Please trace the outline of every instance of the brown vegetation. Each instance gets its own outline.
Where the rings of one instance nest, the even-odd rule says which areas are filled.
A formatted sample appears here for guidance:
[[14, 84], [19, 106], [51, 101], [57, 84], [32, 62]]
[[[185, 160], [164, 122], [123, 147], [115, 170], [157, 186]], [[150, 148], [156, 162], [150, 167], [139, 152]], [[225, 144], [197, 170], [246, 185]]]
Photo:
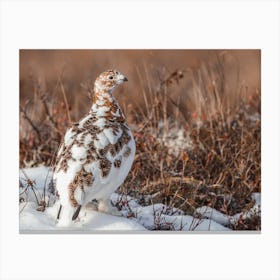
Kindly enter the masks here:
[[[133, 132], [137, 147], [136, 156], [132, 170], [119, 191], [137, 198], [143, 204], [160, 203], [179, 208], [188, 214], [193, 214], [195, 209], [206, 204], [230, 216], [250, 208], [254, 205], [250, 194], [261, 191], [261, 161], [260, 82], [260, 68], [245, 68], [249, 65], [260, 65], [259, 51], [247, 51], [248, 59], [246, 66], [242, 58], [246, 52], [213, 51], [196, 54], [196, 59], [189, 64], [183, 61], [184, 54], [182, 50], [176, 62], [169, 63], [169, 71], [159, 63], [159, 57], [163, 59], [162, 64], [166, 63], [164, 51], [159, 51], [153, 61], [154, 65], [144, 64], [136, 67], [130, 59], [125, 62], [126, 68], [117, 67], [124, 73], [134, 73], [129, 78], [130, 88], [121, 87], [116, 94], [126, 115]], [[85, 80], [77, 68], [73, 71], [78, 75], [74, 80], [68, 79], [70, 74], [65, 70], [51, 71], [46, 61], [40, 72], [55, 73], [42, 79], [36, 72], [26, 74], [27, 65], [26, 56], [32, 57], [30, 51], [24, 51], [21, 55], [20, 166], [52, 165], [60, 142], [71, 121], [76, 121], [89, 110], [89, 100], [87, 96], [91, 91], [92, 79]], [[260, 218], [256, 217], [239, 222], [233, 229], [260, 229]], [[102, 59], [104, 55], [110, 53], [107, 60], [114, 55], [114, 51], [97, 51], [97, 59]], [[86, 51], [81, 57], [82, 63], [86, 63], [86, 57], [90, 57], [91, 53]], [[38, 52], [42, 55], [44, 51], [33, 52], [33, 57], [39, 57]], [[132, 57], [131, 51], [126, 51], [128, 57]], [[140, 50], [133, 54], [138, 58]], [[106, 66], [98, 64], [97, 69]], [[189, 56], [188, 50], [184, 56]]]

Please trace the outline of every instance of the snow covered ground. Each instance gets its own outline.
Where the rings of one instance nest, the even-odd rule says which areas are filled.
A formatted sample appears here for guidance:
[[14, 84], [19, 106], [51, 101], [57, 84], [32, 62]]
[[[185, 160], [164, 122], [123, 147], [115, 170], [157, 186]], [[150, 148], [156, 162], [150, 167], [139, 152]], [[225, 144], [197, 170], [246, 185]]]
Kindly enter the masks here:
[[[187, 231], [230, 231], [229, 225], [235, 222], [241, 217], [250, 217], [252, 214], [260, 212], [260, 193], [252, 194], [255, 201], [254, 207], [245, 213], [240, 213], [233, 216], [227, 216], [212, 208], [204, 206], [200, 208], [196, 209], [196, 218], [185, 214], [179, 209], [168, 207], [162, 204], [157, 204], [146, 206], [140, 206], [135, 198], [114, 193], [111, 198], [112, 203], [117, 206], [122, 216], [118, 217], [94, 211], [90, 205], [81, 211], [78, 219], [71, 228], [59, 228], [56, 224], [56, 218], [59, 206], [59, 202], [55, 196], [51, 185], [50, 184], [52, 173], [49, 167], [38, 167], [25, 169], [20, 171], [20, 182], [22, 183], [19, 189], [20, 196], [19, 215], [20, 231], [25, 232], [34, 230], [39, 231], [49, 230], [90, 231], [107, 231], [111, 232], [122, 231], [143, 231], [160, 230]], [[33, 182], [33, 187], [28, 186], [28, 178]], [[46, 202], [46, 208], [41, 202], [43, 197]]]

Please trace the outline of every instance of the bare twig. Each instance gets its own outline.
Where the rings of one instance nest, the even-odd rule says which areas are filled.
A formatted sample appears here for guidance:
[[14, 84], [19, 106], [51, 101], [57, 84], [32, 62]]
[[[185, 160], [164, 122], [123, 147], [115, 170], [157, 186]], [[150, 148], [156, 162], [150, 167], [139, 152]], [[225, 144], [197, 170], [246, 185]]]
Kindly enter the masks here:
[[70, 108], [69, 105], [67, 97], [65, 91], [63, 84], [61, 80], [61, 78], [59, 78], [59, 83], [61, 90], [64, 100], [66, 109], [67, 116], [68, 118], [68, 122], [71, 123], [72, 123], [72, 122], [69, 109]]
[[38, 128], [37, 128], [33, 122], [29, 117], [26, 112], [22, 107], [23, 106], [20, 106], [20, 110], [23, 115], [23, 116], [28, 122], [33, 129], [36, 133], [38, 137], [40, 143], [42, 141], [40, 132]]

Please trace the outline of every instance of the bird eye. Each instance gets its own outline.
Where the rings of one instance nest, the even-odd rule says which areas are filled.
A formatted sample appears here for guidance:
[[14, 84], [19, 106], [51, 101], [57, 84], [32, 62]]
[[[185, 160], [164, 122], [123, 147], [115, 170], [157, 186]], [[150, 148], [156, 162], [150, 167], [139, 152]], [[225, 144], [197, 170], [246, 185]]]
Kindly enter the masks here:
[[113, 77], [114, 76], [109, 76], [109, 80], [110, 78], [112, 81]]

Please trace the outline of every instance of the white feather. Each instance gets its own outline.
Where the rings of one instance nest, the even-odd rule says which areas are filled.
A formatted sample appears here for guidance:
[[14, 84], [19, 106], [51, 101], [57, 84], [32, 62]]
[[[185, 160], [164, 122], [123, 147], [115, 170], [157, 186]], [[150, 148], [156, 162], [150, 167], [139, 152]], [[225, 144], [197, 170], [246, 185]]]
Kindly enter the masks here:
[[111, 144], [113, 144], [117, 143], [117, 142], [122, 134], [122, 132], [119, 128], [117, 135], [114, 135], [113, 133], [113, 129], [111, 128], [107, 128], [103, 130], [103, 132], [104, 134]]
[[64, 138], [64, 142], [66, 147], [72, 144], [74, 140], [73, 136], [76, 134], [71, 130], [73, 129], [70, 129], [68, 130], [67, 131]]
[[72, 157], [77, 160], [85, 159], [87, 154], [87, 151], [85, 147], [76, 145], [77, 144], [74, 144], [71, 149]]
[[85, 137], [84, 142], [85, 145], [88, 145], [92, 140], [92, 136], [89, 134], [88, 133]]
[[[79, 122], [79, 126], [82, 130], [81, 134], [70, 129], [67, 131], [64, 140], [65, 147], [74, 144], [64, 159], [59, 162], [64, 164], [62, 168], [58, 168], [54, 175], [57, 182], [57, 189], [59, 194], [60, 202], [63, 207], [60, 225], [66, 225], [71, 224], [73, 215], [75, 210], [70, 199], [70, 184], [72, 184], [75, 177], [81, 170], [93, 174], [93, 180], [91, 185], [78, 186], [72, 190], [74, 191], [74, 198], [78, 204], [84, 206], [89, 202], [95, 199], [102, 201], [106, 201], [117, 188], [123, 183], [131, 168], [135, 153], [135, 143], [131, 132], [127, 130], [132, 139], [114, 156], [109, 153], [102, 155], [98, 151], [104, 148], [111, 144], [113, 145], [117, 143], [123, 133], [122, 126], [115, 122], [114, 125], [119, 125], [118, 130], [109, 127], [112, 123], [111, 115], [109, 113], [110, 107], [105, 105], [108, 101], [113, 103], [118, 106], [117, 102], [112, 96], [110, 92], [101, 92], [92, 107], [90, 113]], [[102, 162], [100, 158], [96, 158], [96, 152], [100, 156], [105, 156], [109, 167], [106, 171], [109, 172], [104, 175], [105, 170], [101, 170]], [[121, 109], [119, 107], [114, 114], [117, 117], [123, 116]], [[102, 89], [102, 84], [96, 81], [95, 88], [97, 91]], [[91, 127], [90, 123], [84, 126], [85, 122], [92, 118], [95, 117]], [[128, 146], [131, 152], [129, 156], [123, 155]], [[121, 160], [119, 167], [113, 165], [116, 159]], [[101, 131], [96, 136], [94, 131]], [[78, 146], [74, 141], [80, 142]], [[61, 148], [59, 153], [61, 154], [63, 148]], [[89, 127], [89, 131], [85, 130]]]
[[106, 122], [105, 118], [100, 118], [93, 123], [93, 124], [102, 128], [103, 128], [106, 123]]
[[84, 123], [91, 118], [91, 115], [89, 114], [83, 118], [79, 123], [79, 128], [82, 128]]

